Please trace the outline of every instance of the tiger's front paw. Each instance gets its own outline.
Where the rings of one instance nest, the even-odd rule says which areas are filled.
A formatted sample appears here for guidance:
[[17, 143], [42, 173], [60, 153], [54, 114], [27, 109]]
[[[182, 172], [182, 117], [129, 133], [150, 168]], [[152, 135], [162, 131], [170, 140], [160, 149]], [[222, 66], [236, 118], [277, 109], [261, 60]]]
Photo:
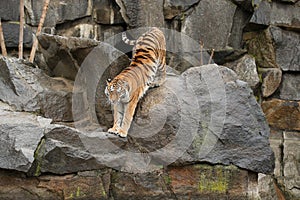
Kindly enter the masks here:
[[157, 83], [148, 82], [147, 85], [148, 86], [151, 88], [155, 88], [161, 86], [159, 85], [161, 84]]
[[127, 137], [127, 131], [125, 131], [121, 129], [118, 130], [118, 135], [123, 138]]
[[108, 129], [108, 132], [112, 134], [118, 135], [118, 130], [116, 128], [112, 127], [113, 128]]

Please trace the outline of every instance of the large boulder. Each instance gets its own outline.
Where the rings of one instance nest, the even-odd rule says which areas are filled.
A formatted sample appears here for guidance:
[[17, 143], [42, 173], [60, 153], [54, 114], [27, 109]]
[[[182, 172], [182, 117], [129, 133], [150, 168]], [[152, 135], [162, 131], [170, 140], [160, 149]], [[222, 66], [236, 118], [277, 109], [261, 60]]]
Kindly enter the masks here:
[[63, 78], [52, 78], [48, 76], [39, 69], [35, 68], [31, 63], [26, 63], [25, 61], [12, 58], [0, 57], [0, 85], [2, 89], [0, 91], [0, 100], [7, 103], [12, 106], [18, 111], [25, 111], [39, 113], [46, 117], [51, 118], [55, 121], [72, 121], [71, 105], [72, 98], [73, 82]]
[[[43, 166], [45, 171], [49, 170], [52, 156], [47, 156], [48, 152], [56, 151], [64, 154], [64, 160], [76, 158], [79, 153], [85, 159], [97, 166], [94, 159], [98, 160], [99, 166], [105, 165], [126, 171], [138, 171], [151, 170], [161, 165], [194, 163], [200, 161], [212, 163], [231, 164], [257, 172], [271, 173], [274, 166], [274, 156], [268, 141], [269, 129], [263, 114], [248, 85], [244, 82], [238, 80], [234, 72], [226, 68], [213, 65], [191, 68], [180, 75], [169, 75], [165, 84], [158, 88], [149, 90], [138, 106], [129, 134], [128, 142], [113, 137], [102, 132], [102, 126], [93, 126], [97, 118], [95, 111], [95, 105], [91, 102], [94, 96], [87, 93], [95, 91], [96, 86], [91, 85], [91, 82], [82, 82], [74, 87], [79, 90], [74, 93], [76, 101], [73, 105], [73, 113], [75, 118], [83, 118], [90, 119], [90, 127], [89, 122], [81, 123], [75, 123], [75, 127], [81, 132], [73, 130], [72, 135], [77, 135], [75, 140], [70, 141], [61, 134], [49, 135], [45, 143], [45, 148], [51, 147], [42, 158], [48, 164]], [[68, 162], [64, 162], [64, 171], [75, 170], [74, 165], [70, 166]], [[94, 78], [90, 75], [89, 80]], [[81, 93], [87, 91], [86, 95]], [[86, 85], [88, 89], [84, 89]]]

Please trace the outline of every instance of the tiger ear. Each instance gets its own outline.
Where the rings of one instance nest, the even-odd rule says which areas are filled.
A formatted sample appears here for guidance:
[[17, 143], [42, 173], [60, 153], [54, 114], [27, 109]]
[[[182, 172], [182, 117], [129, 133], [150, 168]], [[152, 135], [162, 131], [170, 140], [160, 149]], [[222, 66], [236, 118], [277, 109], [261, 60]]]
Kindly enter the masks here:
[[112, 80], [110, 78], [106, 80], [106, 83], [109, 84]]

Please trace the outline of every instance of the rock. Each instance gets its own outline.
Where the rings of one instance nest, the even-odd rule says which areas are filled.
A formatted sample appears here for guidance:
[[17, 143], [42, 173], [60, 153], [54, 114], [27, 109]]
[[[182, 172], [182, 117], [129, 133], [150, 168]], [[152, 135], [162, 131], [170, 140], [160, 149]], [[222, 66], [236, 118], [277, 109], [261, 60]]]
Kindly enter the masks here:
[[280, 69], [276, 68], [261, 68], [260, 70], [262, 74], [262, 84], [261, 88], [263, 97], [268, 97], [272, 95], [278, 88], [280, 85], [282, 78], [282, 73]]
[[146, 0], [142, 1], [136, 0], [116, 0], [117, 5], [118, 4], [121, 9], [120, 11], [122, 16], [124, 20], [129, 26], [130, 28], [149, 27], [164, 27], [164, 26], [163, 3], [165, 2], [158, 0]]
[[256, 61], [257, 65], [262, 68], [279, 68], [279, 67], [276, 61], [276, 51], [274, 45], [273, 39], [271, 33], [269, 29], [268, 29], [258, 32], [248, 32], [244, 34], [243, 38], [247, 46], [248, 52], [249, 54], [254, 56]]
[[4, 21], [18, 21], [20, 20], [19, 13], [19, 9], [15, 9], [18, 8], [19, 8], [19, 0], [12, 0], [8, 1], [1, 1], [0, 4], [0, 12], [1, 20]]
[[[300, 7], [292, 4], [290, 4], [292, 5], [279, 3], [275, 1], [269, 2], [271, 1], [261, 1], [255, 10], [251, 19], [250, 22], [251, 23], [267, 26], [271, 25], [275, 25], [294, 29], [299, 29], [300, 27], [299, 23], [300, 19]], [[290, 10], [287, 13], [286, 10]]]
[[[194, 165], [182, 167], [169, 167], [163, 171], [163, 169], [153, 173], [136, 174], [134, 177], [128, 173], [112, 172], [112, 185], [111, 189], [114, 199], [163, 199], [186, 199], [187, 197], [191, 199], [238, 199], [244, 199], [247, 197], [252, 196], [250, 190], [250, 184], [256, 184], [254, 179], [255, 175], [251, 173], [233, 166], [224, 167], [219, 165], [213, 166], [203, 164], [205, 165]], [[244, 191], [242, 192], [236, 192], [238, 191]]]
[[140, 200], [149, 199], [174, 199], [174, 195], [170, 189], [170, 185], [169, 187], [166, 182], [165, 184], [164, 174], [162, 170], [152, 173], [144, 173], [135, 175], [134, 177], [127, 173], [122, 173], [116, 172], [112, 174], [112, 185], [111, 189], [113, 198], [116, 199], [142, 199]]
[[30, 179], [23, 174], [14, 172], [9, 172], [1, 170], [0, 173], [0, 189], [1, 187], [0, 196], [1, 199], [11, 200], [26, 199], [30, 200], [33, 199], [50, 199], [54, 200], [61, 199], [68, 199], [72, 198], [81, 199], [108, 199], [109, 192], [110, 178], [110, 170], [104, 170], [100, 172], [95, 171], [91, 172], [80, 172], [77, 174], [73, 174], [61, 176], [49, 175], [42, 176], [35, 178], [30, 177]]
[[[216, 1], [202, 0], [195, 8], [195, 10], [188, 16], [183, 19], [182, 26], [182, 33], [186, 34], [192, 38], [197, 41], [202, 41], [205, 45], [206, 48], [220, 49], [225, 48], [228, 44], [228, 39], [231, 32], [234, 15], [237, 6], [229, 1], [218, 0]], [[212, 12], [215, 15], [211, 15]]]
[[253, 12], [254, 10], [253, 6], [255, 5], [255, 0], [254, 1], [252, 0], [233, 0], [233, 2], [237, 4], [239, 6], [245, 10], [249, 12]]
[[[177, 199], [186, 199], [188, 197], [192, 199], [233, 199], [255, 199], [254, 187], [257, 187], [256, 176], [254, 173], [248, 172], [231, 165], [226, 167], [218, 165], [213, 166], [207, 165], [191, 165], [193, 166], [177, 167], [172, 167], [168, 170], [168, 174], [165, 178], [165, 182], [169, 183], [170, 187]], [[239, 191], [245, 191], [243, 192], [237, 192]]]
[[45, 128], [42, 123], [49, 123], [50, 125], [51, 120], [44, 120], [41, 118], [31, 114], [18, 112], [6, 111], [6, 106], [1, 103], [0, 106], [0, 168], [4, 169], [8, 169], [26, 172], [29, 170], [35, 158], [34, 156], [35, 150], [39, 143], [43, 135]]
[[300, 137], [299, 132], [290, 132], [286, 131], [285, 133], [284, 131], [284, 143], [283, 156], [284, 154], [283, 161], [283, 173], [284, 175], [283, 180], [285, 187], [285, 192], [287, 192], [292, 198], [290, 199], [299, 199], [300, 197], [300, 189], [299, 191], [300, 182], [299, 184], [300, 174], [298, 173], [295, 174], [299, 168], [299, 161], [300, 163], [299, 157], [300, 141]]
[[280, 97], [281, 99], [290, 100], [295, 100], [299, 101], [300, 99], [300, 78], [298, 74], [284, 74], [283, 76], [282, 83], [280, 89]]
[[102, 24], [117, 24], [124, 23], [124, 21], [121, 15], [119, 6], [117, 5], [115, 1], [111, 1], [105, 0], [106, 1], [100, 0], [94, 0], [93, 5], [93, 17], [95, 21], [96, 22]]
[[76, 37], [69, 38], [60, 36], [56, 36], [45, 34], [41, 34], [38, 38], [41, 49], [40, 50], [43, 55], [44, 59], [52, 73], [51, 76], [63, 77], [71, 80], [75, 80], [77, 72], [85, 58], [92, 50], [95, 47], [100, 44], [99, 42], [94, 40], [81, 38], [74, 38]]
[[[233, 22], [230, 35], [228, 41], [228, 46], [232, 47], [235, 49], [242, 49], [244, 45], [243, 44], [242, 42], [243, 36], [244, 31], [247, 26], [249, 22], [249, 18], [251, 15], [251, 13], [245, 11], [242, 6], [242, 9], [241, 7], [237, 7], [237, 8], [234, 15]], [[245, 0], [248, 2], [250, 1], [251, 3], [251, 0]], [[244, 5], [245, 5], [245, 3], [241, 4]]]
[[[44, 27], [54, 27], [58, 24], [61, 24], [67, 21], [70, 21], [92, 15], [92, 10], [91, 6], [92, 4], [92, 0], [72, 0], [66, 1], [58, 0], [50, 1], [44, 25]], [[41, 1], [25, 1], [26, 15], [27, 23], [33, 26], [38, 26], [43, 8], [45, 2]]]
[[300, 71], [300, 49], [298, 48], [300, 45], [300, 35], [294, 32], [284, 30], [280, 28], [271, 26], [270, 31], [272, 38], [275, 44], [274, 46], [276, 50], [276, 61], [283, 71]]
[[175, 0], [168, 0], [164, 1], [164, 7], [163, 12], [164, 10], [164, 15], [165, 19], [166, 19], [170, 20], [179, 15], [184, 14], [184, 12], [192, 7], [198, 3], [199, 3], [200, 0], [185, 1]]
[[276, 180], [270, 175], [260, 174], [258, 176], [258, 187], [259, 197], [262, 199], [272, 199], [276, 200], [285, 199], [283, 194], [276, 184]]
[[248, 83], [251, 88], [254, 89], [258, 86], [259, 82], [259, 79], [255, 62], [255, 59], [251, 56], [247, 54], [238, 60], [234, 62], [225, 64], [225, 65], [237, 73], [239, 79], [244, 81]]
[[31, 63], [27, 63], [24, 61], [13, 58], [8, 58], [2, 57], [0, 60], [0, 85], [2, 89], [0, 91], [0, 99], [12, 106], [18, 111], [25, 111], [39, 113], [48, 118], [52, 118], [55, 121], [73, 121], [71, 107], [73, 85], [72, 81], [61, 78], [51, 78], [46, 75], [39, 69], [33, 67]]
[[290, 31], [286, 31], [277, 27], [272, 26], [267, 29], [263, 31], [259, 32], [249, 32], [244, 34], [244, 39], [248, 47], [249, 53], [255, 56], [257, 64], [261, 67], [266, 68], [280, 68], [284, 71], [299, 71], [300, 67], [299, 63], [300, 51], [299, 49], [295, 47], [300, 45], [300, 38], [299, 34]]
[[218, 50], [215, 50], [213, 58], [214, 62], [220, 65], [223, 65], [228, 62], [233, 62], [239, 59], [244, 56], [247, 52], [247, 50], [243, 49], [235, 49], [228, 47], [227, 48]]
[[300, 102], [276, 99], [271, 99], [273, 100], [264, 101], [262, 104], [262, 108], [266, 116], [268, 122], [271, 127], [280, 129], [293, 130], [300, 130], [300, 112], [299, 110]]
[[[223, 77], [226, 100], [222, 103], [229, 102], [231, 103], [226, 103], [226, 111], [221, 109], [222, 100], [218, 102], [213, 101], [211, 106], [212, 110], [208, 111], [206, 105], [199, 103], [200, 113], [202, 113], [201, 127], [205, 129], [209, 122], [205, 120], [210, 114], [212, 118], [216, 117], [214, 124], [210, 129], [213, 133], [219, 135], [215, 137], [211, 135], [205, 137], [210, 137], [211, 142], [215, 141], [214, 147], [211, 150], [211, 144], [205, 144], [205, 138], [200, 134], [195, 136], [195, 138], [190, 149], [186, 151], [186, 158], [195, 158], [212, 163], [235, 163], [234, 154], [239, 154], [239, 157], [243, 157], [243, 162], [237, 161], [236, 165], [242, 167], [251, 165], [251, 168], [261, 171], [266, 171], [263, 173], [270, 173], [272, 170], [274, 160], [273, 153], [270, 149], [265, 151], [249, 148], [249, 139], [246, 138], [251, 136], [251, 140], [255, 140], [254, 144], [260, 146], [258, 149], [268, 146], [268, 141], [262, 138], [267, 138], [269, 134], [269, 128], [265, 123], [265, 119], [251, 91], [244, 82], [240, 81], [226, 68], [222, 68], [218, 70]], [[206, 96], [201, 85], [205, 87], [205, 84], [210, 87], [221, 87], [216, 80], [211, 80], [211, 84], [208, 82], [198, 84], [195, 80], [199, 79], [206, 70], [211, 73], [214, 69], [211, 65], [206, 68], [201, 67], [199, 72], [197, 68], [193, 68], [185, 73], [193, 83], [191, 83], [194, 89], [195, 94], [201, 94], [201, 99], [210, 99], [209, 95]], [[247, 150], [242, 152], [241, 149], [232, 148], [230, 145], [232, 142], [242, 144], [242, 140], [246, 141]], [[253, 152], [260, 154], [266, 154], [268, 155], [263, 166], [259, 164], [263, 161], [260, 159], [256, 160], [256, 158], [261, 157], [253, 154]], [[222, 129], [218, 126], [216, 122], [221, 119], [224, 113], [226, 113], [225, 123], [221, 125]], [[215, 150], [220, 148], [222, 148], [222, 154], [218, 154]], [[247, 132], [250, 130], [254, 130], [257, 128], [261, 129], [254, 132]], [[253, 156], [254, 160], [248, 161], [245, 160]], [[218, 75], [209, 74], [209, 77], [217, 77]], [[242, 125], [232, 126], [233, 123], [244, 124]], [[221, 95], [222, 93], [222, 88], [216, 96]], [[237, 112], [237, 108], [242, 109], [241, 112]], [[218, 134], [218, 129], [223, 131]], [[203, 152], [210, 150], [208, 154]], [[247, 134], [243, 135], [246, 129]], [[210, 91], [211, 92], [215, 90], [211, 88]], [[251, 124], [245, 124], [251, 121]], [[234, 160], [228, 161], [229, 158]], [[220, 109], [213, 110], [218, 107]], [[211, 113], [207, 115], [203, 113]], [[257, 107], [256, 111], [253, 110]], [[254, 122], [253, 119], [257, 119]]]
[[267, 2], [269, 1], [264, 1], [258, 0], [256, 4], [255, 5], [255, 11], [252, 16], [250, 20], [250, 23], [258, 24], [259, 25], [263, 25], [265, 26], [270, 25], [271, 19], [270, 20], [271, 16], [272, 8], [271, 3]]
[[[87, 141], [97, 141], [98, 146], [103, 146], [109, 152], [109, 145], [104, 141], [113, 140], [116, 144], [112, 146], [111, 152], [118, 151], [117, 161], [111, 153], [103, 162], [103, 155], [99, 155], [99, 149], [93, 154], [97, 155], [98, 163], [107, 163], [112, 167], [126, 171], [150, 171], [158, 165], [181, 164], [195, 163], [200, 161], [212, 163], [233, 164], [257, 172], [269, 173], [273, 171], [273, 153], [268, 145], [269, 130], [262, 112], [246, 83], [239, 81], [232, 70], [214, 65], [190, 68], [180, 75], [170, 75], [164, 85], [158, 88], [149, 90], [138, 106], [136, 114], [129, 133], [129, 143], [119, 142], [98, 131], [102, 126], [97, 126], [92, 130], [88, 123], [93, 125], [97, 120], [94, 108], [93, 94], [86, 93], [86, 96], [74, 95], [77, 100], [74, 105], [73, 115], [77, 119], [91, 119], [86, 125], [75, 122], [75, 127], [82, 132], [96, 131], [93, 140], [76, 132]], [[78, 85], [78, 91], [86, 91], [82, 86], [88, 86], [90, 91], [96, 91], [99, 78], [92, 82], [93, 75], [88, 75], [90, 82], [75, 84], [76, 89]], [[61, 142], [57, 144], [49, 144], [53, 148], [63, 149], [64, 154], [70, 156], [75, 150], [70, 150], [66, 153], [67, 148], [75, 147], [69, 142], [61, 147]], [[146, 152], [146, 155], [135, 154], [132, 157], [132, 152]], [[238, 143], [240, 148], [231, 147], [231, 143]], [[85, 148], [96, 145], [85, 142]], [[97, 72], [93, 70], [94, 76], [98, 77]], [[62, 141], [63, 137], [52, 141]], [[67, 169], [75, 170], [73, 165]], [[53, 156], [45, 156], [46, 160]], [[86, 65], [89, 70], [91, 65]], [[89, 158], [89, 154], [83, 157]], [[125, 151], [120, 152], [119, 148]], [[99, 120], [100, 125], [103, 120]]]
[[282, 150], [284, 148], [283, 145], [283, 131], [271, 129], [270, 138], [270, 145], [275, 155], [275, 166], [274, 173], [275, 177], [279, 177], [283, 176], [282, 171], [283, 171], [282, 166], [283, 153]]
[[[16, 23], [11, 22], [7, 23], [2, 23], [3, 32], [5, 40], [5, 44], [7, 48], [18, 48], [19, 42], [19, 32], [20, 28], [19, 23]], [[24, 48], [31, 48], [33, 39], [32, 38], [32, 33], [28, 26], [26, 24], [24, 27], [24, 31], [23, 44]]]

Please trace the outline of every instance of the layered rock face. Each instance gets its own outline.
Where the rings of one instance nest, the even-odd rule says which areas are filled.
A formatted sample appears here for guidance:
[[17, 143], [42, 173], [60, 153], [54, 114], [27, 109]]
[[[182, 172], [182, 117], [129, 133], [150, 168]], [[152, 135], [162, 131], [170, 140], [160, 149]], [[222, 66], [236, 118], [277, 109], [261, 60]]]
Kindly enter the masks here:
[[[300, 34], [300, 1], [294, 0], [266, 1], [234, 0], [196, 0], [190, 1], [172, 0], [158, 1], [118, 0], [75, 0], [69, 1], [51, 0], [42, 35], [38, 36], [39, 48], [33, 64], [26, 61], [43, 8], [43, 1], [25, 1], [24, 60], [15, 59], [18, 43], [19, 1], [14, 0], [0, 3], [0, 11], [6, 44], [10, 57], [0, 57], [0, 199], [296, 199], [300, 198], [299, 181], [299, 147], [300, 115], [299, 108]], [[127, 30], [128, 36], [135, 38], [144, 31], [143, 27], [161, 27], [165, 32], [167, 44], [167, 80], [163, 86], [149, 90], [139, 102], [128, 138], [122, 139], [106, 132], [113, 120], [111, 109], [103, 92], [107, 78], [112, 78], [129, 64], [131, 48], [121, 42], [121, 32]], [[213, 51], [213, 64], [208, 64]]]

